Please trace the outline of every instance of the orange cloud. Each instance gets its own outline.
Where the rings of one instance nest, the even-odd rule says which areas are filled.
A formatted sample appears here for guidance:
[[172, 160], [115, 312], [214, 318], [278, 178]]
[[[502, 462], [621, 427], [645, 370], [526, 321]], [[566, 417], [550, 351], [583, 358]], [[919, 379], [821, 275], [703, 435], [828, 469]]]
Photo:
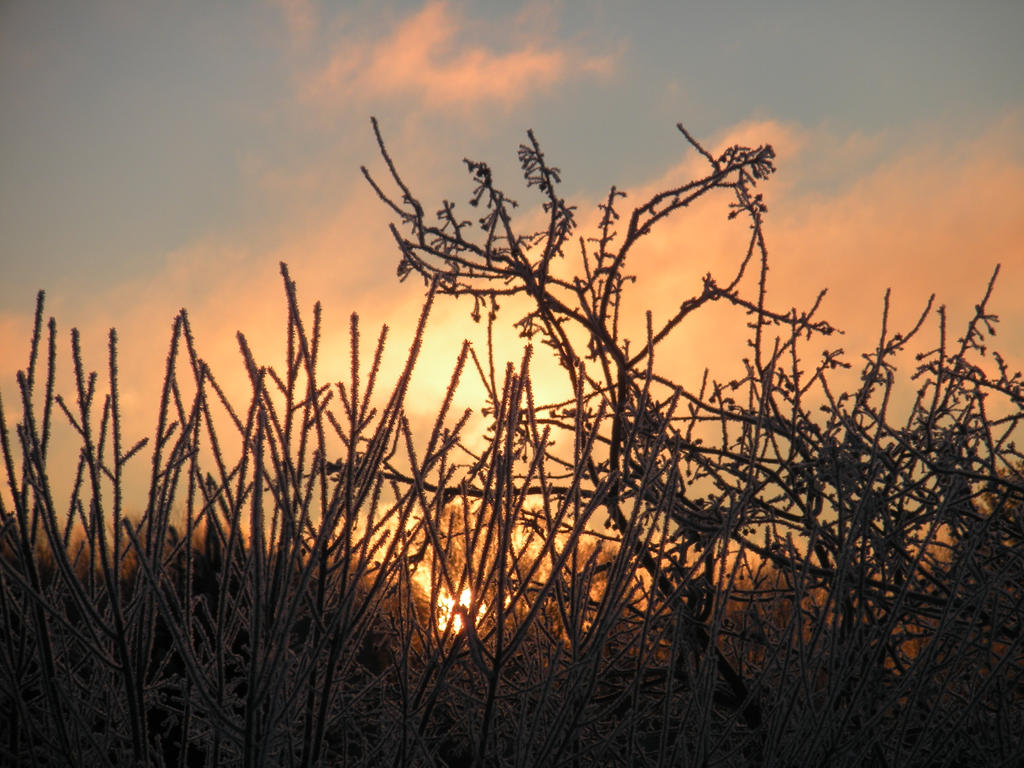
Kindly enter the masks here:
[[[371, 43], [350, 39], [343, 40], [327, 64], [306, 81], [301, 94], [310, 101], [330, 104], [347, 97], [386, 96], [410, 97], [433, 109], [463, 108], [480, 103], [492, 103], [509, 107], [524, 100], [534, 92], [549, 90], [558, 82], [578, 74], [607, 74], [614, 64], [611, 57], [592, 57], [566, 46], [551, 42], [547, 46], [531, 39], [511, 51], [498, 52], [469, 39], [475, 30], [443, 1], [434, 0], [397, 26], [388, 38]], [[516, 23], [522, 27], [528, 20], [520, 17]]]
[[[990, 308], [1002, 317], [994, 345], [1017, 366], [1024, 364], [1024, 308], [1016, 298], [1024, 289], [1024, 223], [1012, 201], [1024, 199], [1024, 166], [1018, 157], [1021, 115], [1013, 115], [983, 131], [975, 140], [950, 143], [936, 131], [881, 157], [878, 137], [838, 136], [826, 129], [809, 130], [769, 121], [740, 126], [708, 144], [714, 153], [735, 142], [750, 145], [773, 143], [777, 153], [778, 174], [762, 188], [769, 210], [765, 232], [769, 251], [768, 303], [777, 310], [809, 308], [821, 288], [829, 289], [819, 314], [846, 334], [812, 342], [805, 349], [809, 357], [827, 348], [843, 347], [856, 367], [878, 339], [885, 289], [892, 288], [889, 331], [910, 329], [931, 294], [949, 310], [949, 340], [959, 337], [996, 264], [1003, 265]], [[643, 308], [651, 307], [656, 319], [668, 317], [684, 299], [700, 291], [700, 277], [709, 271], [723, 283], [743, 255], [749, 232], [743, 220], [726, 221], [728, 192], [668, 220], [642, 242], [632, 256], [631, 268], [639, 277], [626, 323], [635, 339], [643, 338]], [[680, 377], [692, 384], [707, 365], [728, 379], [749, 351], [745, 345], [747, 317], [740, 311], [717, 308], [695, 314], [660, 351], [662, 360], [680, 361]], [[632, 194], [621, 206], [640, 204], [655, 191], [705, 171], [694, 156]], [[922, 351], [938, 341], [933, 321], [914, 351]], [[756, 287], [756, 269], [747, 276], [748, 293]], [[847, 169], [845, 174], [829, 175], [833, 168]]]
[[[877, 337], [884, 290], [892, 287], [892, 327], [906, 329], [918, 317], [931, 293], [949, 309], [949, 338], [960, 336], [997, 263], [1002, 268], [989, 309], [1003, 317], [994, 344], [1019, 365], [1024, 362], [1024, 308], [1017, 299], [1024, 288], [1024, 223], [1014, 202], [1024, 198], [1024, 166], [1019, 159], [1020, 114], [988, 128], [972, 141], [954, 145], [938, 136], [920, 141], [878, 164], [855, 183], [835, 194], [788, 195], [779, 201], [770, 233], [779, 264], [774, 283], [829, 286], [831, 295], [825, 307], [848, 331], [851, 351], [863, 352]], [[920, 344], [938, 343], [934, 330]]]

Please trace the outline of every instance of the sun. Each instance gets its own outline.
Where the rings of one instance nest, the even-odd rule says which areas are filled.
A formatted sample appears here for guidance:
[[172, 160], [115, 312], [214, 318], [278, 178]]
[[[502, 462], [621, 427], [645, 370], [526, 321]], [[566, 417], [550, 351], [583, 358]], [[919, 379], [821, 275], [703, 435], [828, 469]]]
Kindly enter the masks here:
[[[472, 594], [469, 588], [464, 588], [460, 594], [458, 602], [442, 588], [437, 601], [438, 608], [437, 621], [439, 630], [443, 632], [450, 626], [454, 633], [460, 633], [463, 628], [463, 617], [467, 615], [472, 601]], [[477, 621], [486, 611], [486, 605], [481, 602], [477, 608]]]

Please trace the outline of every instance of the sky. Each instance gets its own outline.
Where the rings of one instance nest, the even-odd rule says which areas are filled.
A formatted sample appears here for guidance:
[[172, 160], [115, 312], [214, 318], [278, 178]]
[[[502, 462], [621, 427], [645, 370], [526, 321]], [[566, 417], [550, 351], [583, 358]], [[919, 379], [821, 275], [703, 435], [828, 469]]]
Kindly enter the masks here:
[[[284, 307], [278, 263], [287, 261], [305, 306], [322, 300], [328, 331], [324, 375], [343, 376], [349, 312], [359, 311], [369, 338], [387, 321], [399, 352], [406, 350], [424, 286], [396, 280], [397, 258], [386, 211], [360, 174], [361, 164], [383, 176], [369, 120], [376, 115], [397, 164], [414, 191], [432, 207], [445, 198], [466, 201], [472, 189], [461, 159], [487, 160], [530, 219], [540, 201], [522, 186], [514, 153], [530, 128], [563, 176], [562, 191], [587, 225], [612, 184], [628, 192], [625, 205], [704, 170], [675, 127], [678, 121], [715, 153], [736, 142], [774, 145], [779, 171], [762, 189], [769, 210], [766, 231], [771, 261], [769, 296], [779, 307], [806, 306], [827, 287], [822, 315], [848, 332], [840, 342], [853, 359], [877, 338], [883, 293], [891, 287], [894, 324], [907, 326], [934, 292], [955, 323], [965, 321], [998, 263], [1002, 267], [991, 307], [1001, 316], [1000, 347], [1013, 360], [1024, 354], [1024, 51], [1024, 4], [1014, 0], [963, 2], [554, 2], [320, 2], [309, 0], [207, 2], [0, 0], [0, 393], [11, 408], [16, 370], [25, 366], [36, 291], [44, 288], [67, 356], [69, 328], [81, 328], [89, 368], [104, 371], [107, 330], [120, 329], [124, 409], [141, 437], [154, 423], [160, 373], [174, 314], [188, 308], [203, 357], [226, 376], [242, 376], [235, 333], [244, 330], [267, 363], [282, 360]], [[728, 198], [719, 197], [668, 224], [646, 242], [635, 263], [638, 299], [664, 315], [698, 287], [701, 274], [729, 269], [745, 240], [742, 225], [726, 220]], [[428, 371], [417, 380], [415, 402], [428, 409], [443, 391], [459, 338], [474, 334], [465, 303], [437, 306], [428, 333]], [[728, 318], [712, 314], [689, 325], [673, 353], [684, 377], [737, 359], [717, 341]]]

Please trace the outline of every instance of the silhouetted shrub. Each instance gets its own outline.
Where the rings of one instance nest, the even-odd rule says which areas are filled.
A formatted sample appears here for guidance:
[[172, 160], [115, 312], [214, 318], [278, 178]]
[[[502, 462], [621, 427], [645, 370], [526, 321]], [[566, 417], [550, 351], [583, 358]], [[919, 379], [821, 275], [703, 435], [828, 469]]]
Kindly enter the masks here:
[[[1024, 651], [1021, 639], [1024, 486], [1014, 436], [1022, 414], [1021, 379], [987, 349], [995, 321], [984, 297], [961, 339], [949, 343], [941, 308], [939, 345], [918, 357], [916, 400], [903, 422], [893, 422], [888, 405], [898, 383], [893, 358], [918, 336], [929, 312], [905, 334], [884, 329], [877, 348], [865, 356], [859, 389], [844, 393], [829, 380], [834, 368], [848, 365], [838, 350], [807, 363], [804, 342], [834, 330], [810, 311], [774, 312], [766, 301], [762, 198], [753, 189], [774, 170], [772, 147], [731, 147], [716, 157], [682, 131], [709, 164], [707, 176], [662, 192], [625, 215], [612, 188], [595, 239], [577, 238], [574, 208], [558, 196], [559, 171], [549, 165], [532, 133], [519, 153], [527, 186], [540, 192], [547, 225], [538, 233], [518, 233], [512, 204], [484, 163], [468, 161], [477, 221], [462, 221], [449, 201], [431, 221], [378, 139], [395, 195], [366, 175], [398, 219], [399, 274], [421, 274], [429, 290], [406, 363], [394, 382], [382, 382], [383, 330], [367, 367], [354, 315], [349, 381], [327, 384], [318, 377], [321, 307], [304, 317], [286, 267], [282, 267], [288, 312], [283, 369], [260, 365], [238, 335], [252, 391], [247, 403], [229, 403], [209, 366], [197, 354], [185, 312], [175, 322], [153, 436], [130, 447], [122, 442], [116, 335], [111, 332], [107, 376], [88, 375], [73, 332], [74, 397], [55, 393], [56, 330], [38, 299], [29, 366], [19, 374], [20, 420], [12, 430], [0, 402], [5, 489], [0, 509], [0, 762], [15, 765], [964, 765], [1017, 765], [1024, 756]], [[699, 198], [722, 191], [732, 195], [730, 215], [749, 222], [751, 241], [728, 280], [705, 277], [701, 290], [630, 349], [618, 326], [628, 258], [639, 239]], [[474, 299], [473, 318], [499, 323], [499, 298], [522, 295], [531, 305], [515, 325], [557, 357], [572, 396], [559, 403], [538, 402], [530, 377], [532, 349], [502, 373], [464, 344], [431, 429], [414, 435], [404, 402], [433, 302], [462, 294]], [[654, 356], [659, 342], [713, 301], [733, 306], [752, 327], [745, 378], [686, 390]], [[486, 388], [487, 446], [474, 450], [466, 414], [452, 414], [452, 394], [468, 367]], [[81, 440], [78, 466], [55, 466], [48, 453], [54, 418], [65, 418]], [[127, 499], [123, 467], [149, 459], [147, 498]], [[76, 478], [69, 506], [58, 507], [51, 488], [54, 476]], [[747, 271], [759, 270], [752, 295], [740, 289]]]

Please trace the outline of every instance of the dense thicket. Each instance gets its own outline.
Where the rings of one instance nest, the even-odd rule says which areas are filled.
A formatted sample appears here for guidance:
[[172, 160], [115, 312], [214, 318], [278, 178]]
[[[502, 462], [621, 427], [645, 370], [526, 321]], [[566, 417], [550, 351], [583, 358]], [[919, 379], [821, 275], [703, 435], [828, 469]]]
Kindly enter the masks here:
[[[0, 759], [4, 764], [305, 765], [1018, 765], [1024, 756], [1024, 659], [1020, 618], [1024, 588], [1024, 490], [1015, 438], [1024, 402], [1021, 381], [989, 347], [996, 322], [984, 297], [962, 335], [952, 342], [939, 307], [936, 342], [901, 381], [893, 360], [931, 327], [931, 304], [914, 328], [894, 333], [883, 316], [879, 345], [863, 357], [859, 387], [845, 392], [830, 377], [848, 362], [838, 350], [807, 360], [806, 340], [833, 332], [816, 311], [776, 311], [767, 304], [763, 201], [754, 186], [774, 171], [772, 147], [732, 147], [715, 157], [679, 128], [708, 164], [707, 175], [659, 193], [627, 213], [613, 187], [592, 238], [578, 236], [574, 210], [558, 194], [560, 179], [533, 136], [518, 150], [525, 181], [541, 195], [544, 228], [520, 233], [511, 202], [485, 163], [468, 161], [475, 218], [467, 222], [447, 200], [433, 217], [405, 183], [377, 133], [389, 182], [367, 178], [394, 215], [400, 275], [421, 274], [429, 290], [405, 365], [393, 380], [384, 382], [382, 330], [367, 365], [353, 315], [349, 377], [329, 384], [320, 379], [321, 309], [304, 317], [287, 269], [282, 265], [288, 313], [283, 367], [261, 366], [238, 335], [252, 391], [247, 402], [231, 402], [196, 349], [185, 312], [175, 321], [152, 438], [128, 446], [120, 414], [116, 335], [111, 331], [107, 373], [87, 375], [76, 332], [72, 333], [73, 394], [55, 393], [57, 333], [39, 298], [28, 366], [18, 377], [20, 403], [0, 405], [5, 491], [0, 497]], [[729, 216], [749, 223], [750, 243], [726, 278], [710, 276], [665, 319], [647, 315], [645, 339], [625, 340], [622, 297], [632, 285], [627, 267], [642, 238], [702, 197], [730, 194]], [[492, 349], [463, 346], [432, 427], [414, 431], [405, 400], [432, 304], [454, 295], [472, 298], [474, 318], [494, 329], [504, 319], [498, 302], [515, 295], [529, 306], [514, 325], [541, 346], [501, 372]], [[665, 339], [713, 302], [742, 312], [752, 331], [744, 378], [687, 389], [655, 353]], [[487, 393], [484, 449], [451, 402], [462, 376], [478, 375]], [[569, 394], [557, 404], [538, 401], [530, 374], [534, 354], [554, 354]], [[68, 422], [81, 444], [76, 467], [50, 461], [55, 418]], [[125, 466], [149, 460], [147, 498], [126, 498]], [[902, 386], [917, 394], [898, 422], [889, 403]], [[70, 498], [56, 498], [54, 477], [74, 477]]]

